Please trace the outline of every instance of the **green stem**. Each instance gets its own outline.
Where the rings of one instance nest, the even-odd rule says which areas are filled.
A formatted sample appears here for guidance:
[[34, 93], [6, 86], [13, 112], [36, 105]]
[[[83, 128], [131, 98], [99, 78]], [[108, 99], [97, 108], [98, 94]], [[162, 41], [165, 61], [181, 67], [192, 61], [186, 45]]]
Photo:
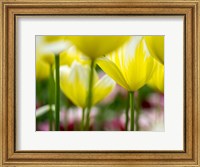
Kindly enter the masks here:
[[50, 65], [50, 69], [49, 82], [49, 128], [51, 132], [53, 129], [53, 112], [52, 108], [53, 100], [53, 92], [52, 91], [54, 90], [53, 86], [54, 82], [53, 77], [52, 65]]
[[140, 105], [140, 101], [139, 90], [138, 93], [137, 101], [136, 112], [137, 112], [136, 119], [136, 131], [139, 131], [140, 127], [139, 128], [139, 124], [140, 110], [141, 106]]
[[131, 131], [134, 131], [134, 92], [129, 92], [130, 105], [131, 115]]
[[128, 131], [129, 115], [129, 109], [130, 105], [129, 100], [129, 94], [128, 97], [126, 108], [126, 119], [125, 126], [125, 130]]
[[79, 129], [84, 130], [84, 126], [85, 116], [85, 108], [82, 108], [82, 114], [81, 127], [81, 128]]
[[56, 84], [54, 85], [56, 86], [55, 91], [55, 111], [56, 115], [55, 128], [56, 131], [59, 131], [60, 127], [59, 129], [60, 123], [60, 80], [59, 67], [60, 61], [59, 63], [60, 59], [59, 61], [59, 55], [55, 55], [55, 68], [56, 72], [55, 81]]
[[92, 91], [93, 79], [94, 69], [95, 61], [93, 60], [91, 60], [91, 67], [89, 77], [88, 91], [87, 104], [87, 110], [86, 125], [86, 130], [89, 130], [90, 120], [90, 113], [92, 105]]

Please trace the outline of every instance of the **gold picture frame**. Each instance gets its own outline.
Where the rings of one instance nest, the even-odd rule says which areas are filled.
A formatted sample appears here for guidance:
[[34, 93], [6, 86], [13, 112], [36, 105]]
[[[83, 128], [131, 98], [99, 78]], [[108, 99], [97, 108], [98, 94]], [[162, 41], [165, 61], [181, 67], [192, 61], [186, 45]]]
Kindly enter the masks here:
[[[110, 0], [98, 1], [100, 0], [59, 0], [55, 2], [51, 0], [1, 0], [0, 5], [1, 9], [0, 48], [0, 72], [1, 83], [0, 104], [1, 108], [0, 117], [0, 149], [1, 160], [0, 162], [2, 166], [56, 166], [60, 165], [67, 166], [125, 166], [167, 166], [200, 166], [200, 115], [199, 111], [200, 103], [199, 75], [200, 69], [199, 47], [200, 42], [199, 13], [200, 0], [190, 0], [192, 1], [179, 0], [175, 1], [171, 0], [129, 0], [125, 1], [119, 0], [114, 1]], [[15, 118], [16, 120], [15, 99], [15, 62], [15, 20], [18, 15], [103, 15], [179, 15], [184, 16], [184, 39], [185, 71], [184, 84], [185, 89], [184, 112], [184, 151], [15, 151]]]

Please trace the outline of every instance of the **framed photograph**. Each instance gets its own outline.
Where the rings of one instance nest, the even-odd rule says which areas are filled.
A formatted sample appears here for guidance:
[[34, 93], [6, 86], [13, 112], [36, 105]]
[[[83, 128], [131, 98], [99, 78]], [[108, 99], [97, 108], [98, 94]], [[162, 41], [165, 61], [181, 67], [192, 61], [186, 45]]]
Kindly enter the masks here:
[[56, 166], [60, 165], [67, 166], [192, 166], [199, 166], [200, 145], [199, 134], [200, 123], [199, 110], [199, 42], [199, 1], [178, 1], [162, 0], [156, 1], [152, 0], [112, 1], [108, 0], [103, 2], [97, 0], [79, 1], [65, 1], [35, 0], [31, 1], [25, 0], [4, 0], [0, 2], [2, 25], [0, 29], [1, 41], [0, 45], [1, 65], [1, 103], [0, 126], [1, 166]]

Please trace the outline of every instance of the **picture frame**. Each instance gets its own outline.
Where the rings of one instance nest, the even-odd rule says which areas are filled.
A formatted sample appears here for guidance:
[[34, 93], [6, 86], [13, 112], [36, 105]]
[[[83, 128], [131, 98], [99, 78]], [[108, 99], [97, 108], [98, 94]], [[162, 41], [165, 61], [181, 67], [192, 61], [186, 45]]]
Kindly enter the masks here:
[[[0, 121], [0, 126], [1, 166], [55, 166], [59, 165], [68, 166], [120, 166], [162, 166], [166, 165], [173, 166], [199, 166], [200, 156], [200, 116], [199, 111], [200, 103], [199, 98], [200, 94], [199, 89], [199, 66], [200, 62], [199, 55], [199, 45], [200, 41], [199, 34], [199, 24], [200, 18], [198, 14], [199, 8], [199, 1], [194, 0], [188, 1], [181, 0], [177, 1], [165, 0], [156, 1], [152, 0], [137, 1], [139, 0], [126, 1], [116, 0], [117, 1], [107, 0], [102, 2], [97, 0], [73, 1], [68, 0], [64, 1], [60, 0], [56, 2], [49, 0], [42, 1], [38, 0], [29, 1], [27, 0], [2, 0], [0, 4], [2, 10], [1, 15], [2, 24], [0, 34], [1, 38], [0, 42], [1, 70], [0, 78], [1, 78], [1, 96], [0, 104], [1, 108]], [[16, 151], [16, 138], [15, 140], [16, 133], [15, 129], [16, 125], [16, 95], [15, 91], [16, 73], [16, 61], [15, 57], [16, 51], [16, 37], [15, 20], [18, 15], [36, 16], [53, 15], [142, 15], [168, 15], [172, 16], [179, 15], [184, 16], [184, 54], [185, 58], [184, 63], [184, 88], [185, 92], [184, 97], [184, 151], [158, 151], [154, 150], [150, 151], [145, 150], [141, 151], [134, 150], [134, 151], [64, 151], [59, 150], [55, 151]]]

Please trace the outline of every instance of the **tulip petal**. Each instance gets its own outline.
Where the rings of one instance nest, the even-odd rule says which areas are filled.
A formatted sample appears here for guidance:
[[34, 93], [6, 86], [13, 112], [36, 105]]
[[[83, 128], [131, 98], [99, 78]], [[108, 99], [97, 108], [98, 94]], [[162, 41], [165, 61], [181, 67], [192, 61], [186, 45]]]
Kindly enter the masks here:
[[70, 68], [66, 65], [62, 65], [64, 66], [60, 66], [60, 79], [62, 79], [66, 80], [69, 74], [70, 70]]
[[102, 70], [112, 78], [120, 85], [126, 89], [129, 90], [129, 87], [124, 77], [119, 69], [116, 64], [115, 64], [110, 60], [106, 57], [102, 57], [104, 58], [100, 58], [97, 60], [97, 64], [102, 68]]
[[[64, 41], [65, 36], [37, 36], [36, 39], [36, 57], [39, 58], [45, 62], [52, 65], [54, 64], [55, 55], [57, 55], [59, 54], [66, 49], [68, 49], [71, 45], [72, 44], [65, 40]], [[64, 64], [63, 61], [64, 60], [61, 56], [60, 60], [60, 64]]]
[[36, 79], [40, 80], [47, 79], [49, 76], [50, 72], [50, 68], [49, 64], [46, 63], [39, 58], [36, 58]]
[[149, 52], [146, 46], [145, 42], [142, 38], [137, 45], [137, 46], [134, 52], [134, 57], [131, 59], [129, 59], [129, 63], [127, 63], [127, 69], [129, 69], [127, 72], [127, 82], [128, 82], [131, 89], [133, 91], [137, 90], [146, 84], [146, 83], [150, 78], [152, 74], [153, 70], [154, 59], [151, 57]]
[[97, 64], [101, 67], [103, 71], [109, 75], [112, 78], [120, 85], [129, 91], [135, 91], [145, 85], [152, 75], [154, 67], [154, 59], [150, 56], [150, 52], [147, 48], [144, 38], [141, 36], [134, 36], [127, 44], [103, 58], [99, 58], [97, 62]]
[[77, 48], [87, 56], [91, 58], [91, 59], [95, 59], [99, 57], [101, 57], [111, 52], [116, 49], [122, 45], [131, 38], [129, 37], [131, 36], [70, 36], [66, 38], [75, 44]]
[[55, 57], [53, 53], [51, 52], [47, 53], [38, 53], [37, 56], [38, 57], [43, 61], [48, 64], [51, 65], [53, 65], [55, 60]]
[[68, 42], [64, 41], [60, 41], [58, 42], [50, 43], [46, 43], [41, 50], [42, 54], [45, 54], [51, 52], [49, 53], [54, 53], [56, 55], [60, 54], [60, 53], [66, 49], [67, 49], [72, 45]]
[[74, 61], [76, 61], [82, 64], [88, 64], [90, 63], [89, 59], [85, 59], [85, 56], [80, 52], [73, 46], [60, 53], [60, 63], [61, 65], [65, 64], [69, 66], [71, 66]]
[[64, 36], [50, 35], [51, 36], [47, 35], [49, 36], [36, 36], [39, 37], [44, 38], [42, 40], [46, 43], [52, 43], [57, 42], [63, 40], [64, 41], [66, 37]]
[[[60, 68], [60, 81], [61, 89], [68, 98], [76, 105], [80, 107], [85, 108], [86, 106], [87, 95], [88, 89], [88, 85], [90, 69], [87, 65], [85, 66], [84, 66], [79, 63], [75, 61], [74, 61], [71, 67], [70, 68], [66, 66]], [[96, 72], [94, 72], [94, 79], [93, 83], [95, 84], [98, 80], [98, 76]]]
[[[79, 79], [80, 75], [78, 75], [78, 71], [73, 69], [73, 70], [69, 68], [66, 66], [60, 68], [60, 85], [61, 89], [66, 96], [76, 105], [82, 107], [86, 106], [85, 105], [84, 99], [86, 98], [85, 93], [86, 93], [85, 90], [84, 85], [79, 82]], [[78, 89], [79, 91], [76, 90]]]
[[69, 76], [70, 68], [69, 67], [65, 65], [66, 66], [61, 66], [60, 69], [60, 87], [63, 93], [68, 97], [69, 93], [68, 90], [69, 88], [67, 86], [67, 81]]
[[[137, 81], [136, 79], [138, 75], [136, 70], [138, 69], [137, 64], [136, 60], [135, 62], [136, 56], [135, 52], [137, 51], [138, 46], [140, 46], [141, 41], [142, 37], [140, 36], [134, 36], [130, 42], [126, 45], [118, 50], [112, 53], [107, 56], [118, 68], [121, 72], [126, 82], [129, 87], [129, 89], [133, 90], [134, 89], [130, 86], [133, 84]], [[133, 74], [134, 71], [134, 76]]]
[[154, 89], [160, 92], [164, 93], [164, 65], [160, 63], [157, 61], [155, 61], [155, 71], [154, 71], [152, 76], [150, 80], [148, 81], [148, 85]]
[[115, 83], [108, 75], [104, 75], [94, 86], [93, 91], [93, 105], [97, 103], [107, 96], [114, 88], [115, 87]]
[[66, 86], [68, 87], [69, 97], [73, 103], [83, 108], [86, 107], [86, 102], [87, 94], [88, 82], [87, 84], [88, 78], [88, 70], [86, 70], [80, 65], [76, 62], [74, 64], [73, 62], [71, 69], [67, 82]]
[[164, 64], [164, 36], [147, 36], [146, 35], [145, 40], [147, 44], [147, 46], [151, 54], [151, 56], [152, 56], [161, 63]]

